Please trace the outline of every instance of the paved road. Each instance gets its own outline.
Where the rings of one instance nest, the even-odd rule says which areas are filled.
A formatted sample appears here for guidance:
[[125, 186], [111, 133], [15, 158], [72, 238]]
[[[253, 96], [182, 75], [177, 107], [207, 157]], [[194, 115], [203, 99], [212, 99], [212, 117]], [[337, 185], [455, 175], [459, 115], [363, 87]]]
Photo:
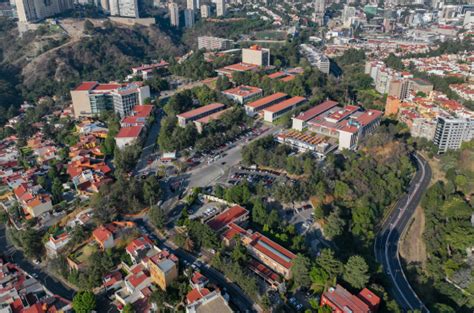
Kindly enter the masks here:
[[[200, 269], [201, 273], [208, 277], [212, 282], [216, 283], [220, 286], [225, 288], [230, 297], [230, 301], [242, 312], [255, 312], [254, 302], [246, 296], [244, 292], [239, 287], [233, 283], [228, 281], [221, 273], [210, 267], [203, 265]], [[181, 262], [185, 260], [192, 264], [197, 259], [196, 257], [181, 249], [169, 241], [164, 242], [160, 240], [157, 244], [160, 249], [167, 248], [179, 258]], [[136, 224], [145, 228], [150, 233], [154, 233], [153, 228], [149, 225], [147, 220], [141, 219], [135, 219]]]
[[49, 291], [62, 297], [71, 301], [75, 292], [74, 290], [64, 285], [59, 281], [55, 278], [51, 276], [40, 268], [40, 267], [33, 264], [24, 256], [23, 252], [15, 249], [8, 241], [6, 237], [6, 230], [4, 226], [0, 226], [0, 247], [2, 247], [2, 251], [0, 253], [8, 257], [7, 260], [19, 266], [19, 267], [30, 275], [35, 274], [38, 276], [37, 280], [41, 282]]
[[188, 187], [200, 187], [212, 185], [228, 171], [232, 167], [238, 164], [242, 159], [241, 151], [243, 147], [247, 145], [251, 142], [263, 137], [274, 134], [281, 129], [278, 127], [272, 127], [256, 137], [251, 139], [247, 142], [242, 140], [237, 143], [235, 147], [225, 151], [227, 155], [209, 164], [204, 164], [201, 166], [186, 173], [189, 176]]
[[[42, 268], [30, 262], [24, 255], [22, 251], [18, 250], [12, 245], [9, 242], [6, 237], [6, 228], [2, 224], [0, 227], [0, 246], [1, 248], [0, 255], [7, 257], [7, 261], [14, 263], [24, 271], [30, 275], [36, 274], [37, 280], [48, 290], [52, 293], [60, 296], [63, 298], [71, 301], [76, 291], [73, 289], [65, 285], [47, 272]], [[96, 294], [97, 302], [97, 308], [98, 312], [102, 312], [113, 313], [118, 312], [115, 307], [110, 302], [104, 294]]]
[[407, 193], [397, 203], [395, 208], [383, 225], [376, 239], [374, 247], [376, 258], [383, 266], [384, 270], [391, 280], [393, 285], [392, 294], [404, 311], [417, 309], [423, 312], [429, 312], [429, 311], [413, 290], [406, 277], [401, 264], [399, 254], [399, 243], [400, 237], [408, 226], [413, 214], [429, 184], [431, 177], [431, 168], [423, 158], [415, 154], [413, 157], [417, 167], [417, 171], [411, 183]]
[[147, 166], [147, 160], [152, 154], [155, 148], [157, 142], [157, 138], [159, 134], [161, 124], [161, 120], [164, 115], [163, 110], [159, 109], [160, 110], [155, 116], [155, 120], [153, 124], [149, 130], [147, 137], [143, 146], [142, 152], [134, 171], [134, 175], [140, 174]]

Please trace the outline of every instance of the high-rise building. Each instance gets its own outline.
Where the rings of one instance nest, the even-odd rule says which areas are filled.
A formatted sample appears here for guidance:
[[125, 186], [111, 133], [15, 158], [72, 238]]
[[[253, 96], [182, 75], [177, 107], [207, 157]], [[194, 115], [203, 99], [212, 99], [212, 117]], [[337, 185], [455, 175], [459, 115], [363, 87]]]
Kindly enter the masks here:
[[110, 14], [113, 16], [129, 17], [134, 18], [138, 18], [139, 16], [138, 5], [138, 1], [136, 0], [110, 0], [109, 2], [109, 6]]
[[194, 10], [189, 9], [185, 9], [184, 11], [185, 27], [188, 28], [192, 27], [194, 25], [195, 21], [195, 19]]
[[342, 13], [342, 17], [341, 17], [344, 27], [350, 27], [352, 23], [352, 20], [355, 15], [356, 11], [355, 7], [347, 5], [345, 5]]
[[178, 4], [172, 2], [168, 4], [168, 6], [170, 17], [170, 22], [172, 26], [179, 27], [179, 9]]
[[317, 14], [323, 14], [325, 13], [326, 5], [326, 0], [314, 0], [314, 6], [316, 15]]
[[207, 36], [202, 36], [198, 37], [198, 49], [203, 49], [211, 51], [216, 50], [227, 50], [232, 48], [233, 42], [232, 40], [222, 38]]
[[191, 10], [195, 10], [197, 8], [196, 4], [196, 0], [187, 0], [187, 9]]
[[219, 16], [224, 16], [226, 13], [226, 5], [225, 0], [216, 0], [216, 14], [219, 18]]
[[33, 22], [42, 20], [60, 13], [73, 8], [73, 0], [16, 0], [16, 6], [18, 18], [20, 22]]
[[450, 150], [456, 150], [460, 148], [463, 142], [472, 140], [474, 137], [474, 119], [468, 118], [461, 118], [437, 117], [437, 123], [433, 142], [438, 148], [438, 153], [444, 153]]
[[200, 8], [201, 14], [201, 18], [209, 18], [211, 14], [211, 10], [209, 5], [201, 5]]
[[97, 82], [84, 82], [72, 91], [71, 89], [71, 96], [75, 118], [84, 117], [96, 116], [104, 112], [112, 109], [122, 117], [128, 116], [135, 105], [143, 105], [146, 98], [150, 98], [150, 91], [149, 86], [144, 86], [139, 82], [124, 84], [113, 83], [105, 84], [100, 84]]
[[248, 48], [246, 48], [242, 49], [242, 62], [244, 63], [253, 64], [259, 66], [269, 66], [270, 64], [270, 50], [256, 45], [255, 45]]

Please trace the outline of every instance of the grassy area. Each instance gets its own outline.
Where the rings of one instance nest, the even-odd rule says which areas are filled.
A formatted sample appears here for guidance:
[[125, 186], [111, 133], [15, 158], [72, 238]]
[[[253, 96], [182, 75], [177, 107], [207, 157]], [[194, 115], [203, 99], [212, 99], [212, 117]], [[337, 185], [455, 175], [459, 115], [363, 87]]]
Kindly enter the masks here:
[[285, 32], [277, 31], [260, 31], [262, 32], [258, 32], [255, 34], [255, 38], [258, 40], [286, 40], [287, 35]]
[[88, 243], [76, 251], [70, 256], [75, 262], [79, 264], [86, 263], [90, 256], [94, 253], [98, 251], [98, 246], [94, 243]]

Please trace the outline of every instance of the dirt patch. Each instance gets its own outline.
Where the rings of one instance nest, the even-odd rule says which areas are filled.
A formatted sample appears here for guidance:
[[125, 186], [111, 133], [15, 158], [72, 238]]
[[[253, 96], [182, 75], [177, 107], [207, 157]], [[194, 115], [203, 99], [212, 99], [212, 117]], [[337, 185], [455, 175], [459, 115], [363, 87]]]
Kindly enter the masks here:
[[441, 168], [439, 159], [434, 158], [430, 158], [424, 154], [422, 152], [422, 155], [427, 161], [431, 168], [432, 172], [432, 177], [430, 183], [430, 185], [432, 185], [438, 181], [448, 182], [447, 181], [444, 172]]
[[415, 211], [414, 218], [410, 224], [406, 233], [401, 242], [400, 249], [400, 254], [407, 264], [414, 263], [420, 264], [423, 269], [426, 261], [426, 248], [425, 244], [423, 240], [423, 235], [425, 224], [425, 218], [423, 210], [419, 205]]

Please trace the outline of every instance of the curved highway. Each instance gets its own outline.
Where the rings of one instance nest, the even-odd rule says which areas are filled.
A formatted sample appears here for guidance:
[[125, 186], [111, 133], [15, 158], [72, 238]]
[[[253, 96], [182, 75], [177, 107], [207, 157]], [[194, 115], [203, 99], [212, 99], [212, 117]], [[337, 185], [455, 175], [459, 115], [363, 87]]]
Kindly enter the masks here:
[[431, 169], [427, 162], [420, 156], [414, 153], [413, 158], [417, 168], [417, 171], [411, 182], [407, 193], [397, 203], [394, 209], [384, 223], [375, 240], [374, 250], [377, 261], [382, 264], [385, 272], [389, 277], [393, 285], [392, 294], [400, 306], [405, 311], [418, 309], [422, 312], [430, 312], [419, 298], [411, 286], [406, 277], [401, 264], [399, 254], [399, 244], [400, 238], [411, 220], [412, 216], [431, 180]]

